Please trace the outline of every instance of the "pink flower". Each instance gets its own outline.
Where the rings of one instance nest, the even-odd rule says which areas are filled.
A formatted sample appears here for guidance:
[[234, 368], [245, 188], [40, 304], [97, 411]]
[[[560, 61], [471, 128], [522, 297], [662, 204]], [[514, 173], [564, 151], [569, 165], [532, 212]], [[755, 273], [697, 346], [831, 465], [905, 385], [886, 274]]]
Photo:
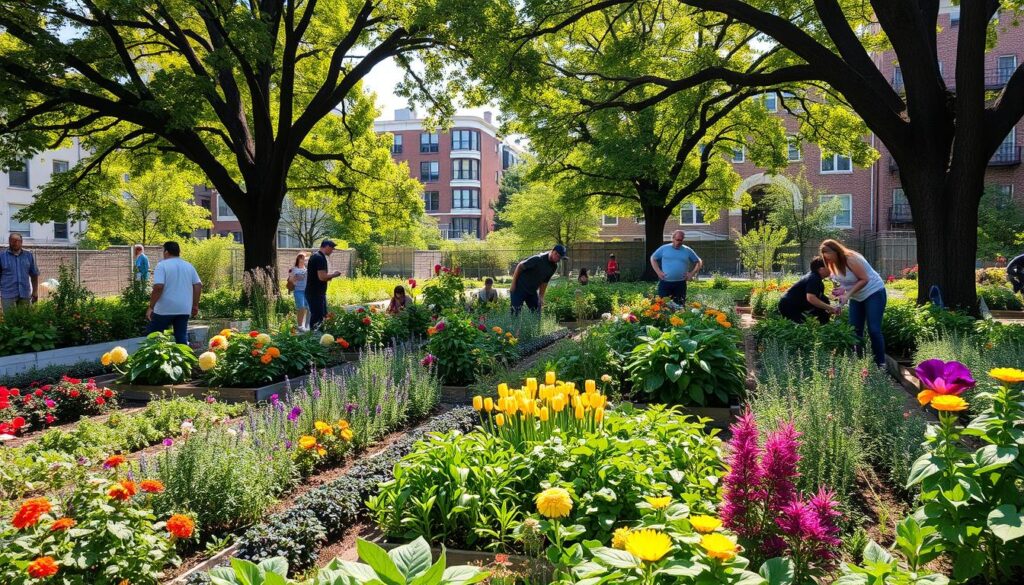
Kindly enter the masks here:
[[46, 407], [51, 409], [55, 408], [56, 404], [52, 399], [46, 398], [45, 403]]
[[444, 331], [446, 326], [444, 321], [439, 321], [435, 327], [435, 328], [438, 332], [443, 331]]
[[743, 535], [748, 535], [755, 531], [755, 520], [750, 514], [750, 504], [759, 497], [759, 488], [761, 480], [759, 433], [753, 413], [749, 411], [731, 426], [732, 437], [729, 442], [730, 453], [728, 460], [730, 470], [723, 480], [723, 505], [721, 517], [726, 527], [736, 531]]
[[436, 362], [436, 358], [433, 354], [428, 353], [420, 362], [422, 366], [426, 367], [430, 366]]
[[765, 442], [764, 453], [761, 463], [761, 472], [768, 505], [774, 508], [780, 508], [787, 503], [793, 500], [796, 495], [796, 489], [793, 480], [799, 476], [797, 469], [800, 458], [798, 453], [799, 443], [798, 439], [800, 435], [792, 424], [787, 422], [776, 431], [768, 436]]
[[440, 264], [435, 264], [434, 268], [434, 272], [435, 276], [439, 274], [440, 274], [442, 268]]

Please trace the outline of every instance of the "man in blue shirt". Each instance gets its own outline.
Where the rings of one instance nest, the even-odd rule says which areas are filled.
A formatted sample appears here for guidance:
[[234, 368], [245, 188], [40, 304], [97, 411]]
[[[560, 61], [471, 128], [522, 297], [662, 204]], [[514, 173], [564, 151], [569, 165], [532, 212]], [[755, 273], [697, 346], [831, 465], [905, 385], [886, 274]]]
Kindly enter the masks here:
[[672, 235], [672, 240], [670, 244], [665, 244], [658, 248], [651, 257], [650, 262], [659, 279], [658, 290], [658, 297], [669, 297], [678, 304], [685, 303], [687, 292], [687, 281], [695, 278], [702, 266], [702, 261], [699, 257], [690, 247], [683, 245], [685, 234], [682, 230], [676, 230]]
[[25, 305], [36, 302], [38, 298], [38, 281], [39, 271], [32, 253], [24, 249], [22, 236], [17, 233], [11, 233], [9, 237], [9, 248], [0, 254], [0, 296], [4, 312], [18, 305]]

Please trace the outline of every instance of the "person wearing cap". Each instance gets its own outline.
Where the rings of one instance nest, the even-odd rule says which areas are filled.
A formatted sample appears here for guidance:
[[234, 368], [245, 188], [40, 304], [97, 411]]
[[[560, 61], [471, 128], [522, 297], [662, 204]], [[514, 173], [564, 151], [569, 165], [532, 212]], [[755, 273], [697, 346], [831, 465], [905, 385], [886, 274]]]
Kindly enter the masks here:
[[670, 297], [676, 304], [684, 304], [687, 296], [687, 282], [695, 278], [702, 266], [702, 261], [696, 253], [689, 247], [683, 244], [685, 236], [684, 230], [675, 230], [672, 235], [672, 242], [659, 247], [650, 258], [650, 263], [659, 279], [657, 293], [659, 297]]
[[557, 269], [560, 259], [568, 257], [566, 247], [558, 243], [549, 251], [528, 257], [517, 265], [513, 274], [510, 289], [510, 297], [513, 314], [518, 314], [525, 303], [530, 310], [536, 312], [542, 308], [545, 294], [548, 283]]
[[307, 274], [305, 293], [306, 300], [309, 306], [309, 330], [317, 330], [322, 324], [327, 312], [327, 301], [326, 294], [329, 281], [342, 275], [340, 271], [330, 272], [330, 268], [328, 258], [333, 252], [336, 247], [336, 243], [329, 239], [324, 239], [318, 251], [312, 254], [306, 266]]

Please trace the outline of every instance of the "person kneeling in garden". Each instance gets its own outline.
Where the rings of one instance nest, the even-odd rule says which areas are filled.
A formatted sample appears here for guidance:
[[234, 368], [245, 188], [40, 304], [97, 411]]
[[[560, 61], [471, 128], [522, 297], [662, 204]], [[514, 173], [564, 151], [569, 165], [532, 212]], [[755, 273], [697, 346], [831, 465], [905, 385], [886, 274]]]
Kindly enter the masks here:
[[780, 313], [786, 318], [797, 323], [803, 323], [808, 312], [817, 318], [820, 323], [824, 324], [828, 322], [831, 314], [838, 314], [842, 309], [838, 306], [832, 307], [824, 293], [824, 286], [823, 279], [828, 277], [831, 273], [824, 261], [819, 255], [812, 259], [809, 272], [793, 285], [788, 290], [779, 302], [778, 308]]

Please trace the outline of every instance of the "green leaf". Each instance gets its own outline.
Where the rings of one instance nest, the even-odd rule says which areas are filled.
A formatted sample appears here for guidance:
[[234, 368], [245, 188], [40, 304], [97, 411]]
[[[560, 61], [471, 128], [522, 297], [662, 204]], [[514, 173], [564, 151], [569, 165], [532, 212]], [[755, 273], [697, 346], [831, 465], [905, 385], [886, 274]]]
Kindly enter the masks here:
[[984, 568], [987, 558], [985, 552], [978, 550], [966, 549], [962, 549], [956, 556], [953, 566], [952, 577], [959, 582], [965, 582], [980, 574]]
[[468, 566], [454, 566], [445, 569], [441, 581], [441, 585], [469, 585], [482, 581], [488, 577], [489, 573], [476, 567]]
[[976, 473], [986, 473], [1013, 463], [1019, 455], [1019, 449], [1015, 446], [988, 445], [976, 451], [974, 455], [974, 459], [978, 466]]
[[679, 365], [669, 363], [664, 364], [665, 373], [670, 381], [675, 382], [682, 376], [684, 369]]
[[376, 573], [378, 578], [388, 585], [405, 585], [406, 581], [396, 565], [384, 549], [373, 543], [360, 538], [357, 541], [357, 551], [361, 560], [372, 568]]
[[887, 564], [893, 561], [891, 554], [884, 548], [871, 539], [866, 546], [863, 555], [864, 561], [868, 563], [874, 563]]
[[942, 460], [938, 456], [931, 454], [925, 454], [918, 458], [914, 463], [911, 469], [906, 485], [908, 488], [941, 471], [943, 466]]
[[230, 558], [230, 564], [234, 571], [235, 577], [240, 585], [260, 585], [264, 582], [262, 572], [257, 565], [249, 561], [235, 558]]
[[776, 557], [768, 560], [760, 567], [759, 572], [762, 577], [767, 580], [769, 585], [788, 585], [792, 583], [794, 578], [794, 566], [792, 560], [785, 558]]
[[1000, 506], [989, 513], [987, 523], [990, 530], [999, 538], [1004, 542], [1007, 542], [1024, 536], [1024, 516], [1013, 506], [1008, 504]]
[[[435, 585], [440, 583], [445, 570], [446, 562], [446, 555], [443, 549], [437, 561], [430, 566], [427, 570], [419, 574], [410, 581], [410, 585]], [[417, 541], [424, 540], [421, 536]], [[429, 545], [427, 549], [429, 554], [430, 552]], [[412, 574], [406, 573], [407, 577]], [[428, 559], [433, 557], [428, 556]]]
[[677, 577], [692, 578], [696, 577], [709, 568], [705, 565], [695, 562], [689, 559], [673, 559], [655, 572], [655, 574], [662, 574]]
[[266, 573], [274, 573], [283, 576], [288, 576], [288, 567], [289, 567], [287, 559], [283, 557], [274, 557], [261, 561], [258, 566]]
[[400, 572], [407, 579], [411, 579], [430, 569], [433, 562], [430, 546], [422, 536], [412, 542], [389, 551], [388, 555]]
[[637, 557], [626, 551], [616, 549], [607, 547], [603, 547], [593, 550], [594, 556], [609, 566], [616, 568], [633, 569], [641, 566], [641, 562]]

